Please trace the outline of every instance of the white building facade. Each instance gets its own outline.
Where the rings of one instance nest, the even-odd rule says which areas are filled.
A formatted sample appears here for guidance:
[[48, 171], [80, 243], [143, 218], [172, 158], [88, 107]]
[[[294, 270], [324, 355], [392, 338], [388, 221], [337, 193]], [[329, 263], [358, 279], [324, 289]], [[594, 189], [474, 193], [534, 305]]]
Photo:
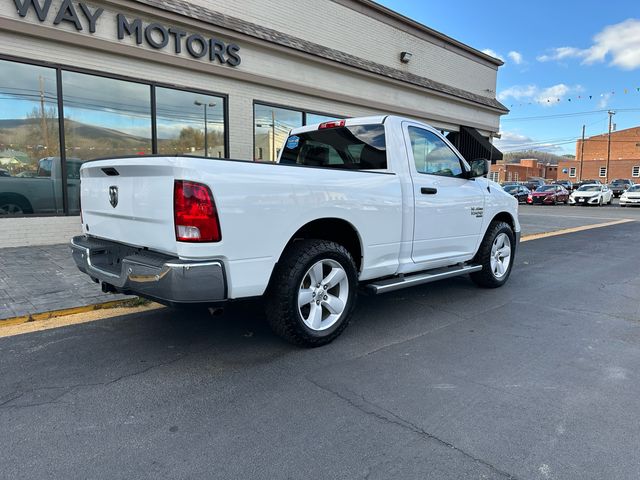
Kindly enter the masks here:
[[103, 157], [151, 154], [208, 156], [273, 161], [289, 129], [334, 118], [390, 113], [417, 118], [448, 132], [453, 143], [468, 157], [500, 157], [488, 140], [498, 130], [500, 116], [507, 111], [495, 98], [497, 71], [502, 62], [368, 0], [245, 0], [235, 3], [216, 0], [0, 0], [0, 247], [62, 243], [79, 231], [78, 167], [85, 161]]

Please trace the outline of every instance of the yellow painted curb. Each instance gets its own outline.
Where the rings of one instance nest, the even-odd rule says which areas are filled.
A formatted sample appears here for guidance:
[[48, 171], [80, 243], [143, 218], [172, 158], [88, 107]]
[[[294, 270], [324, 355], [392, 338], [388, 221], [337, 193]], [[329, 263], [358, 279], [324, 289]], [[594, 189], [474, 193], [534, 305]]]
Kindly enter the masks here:
[[16, 317], [0, 320], [0, 328], [7, 326], [18, 325], [20, 324], [46, 320], [53, 318], [72, 315], [89, 312], [97, 310], [117, 308], [125, 305], [131, 302], [130, 298], [129, 300], [119, 300], [84, 306], [58, 310]]
[[545, 232], [536, 234], [527, 235], [522, 237], [521, 242], [530, 241], [545, 238], [579, 232], [593, 229], [605, 227], [633, 222], [636, 220], [630, 219], [622, 219], [620, 220], [588, 225], [553, 231], [549, 232]]

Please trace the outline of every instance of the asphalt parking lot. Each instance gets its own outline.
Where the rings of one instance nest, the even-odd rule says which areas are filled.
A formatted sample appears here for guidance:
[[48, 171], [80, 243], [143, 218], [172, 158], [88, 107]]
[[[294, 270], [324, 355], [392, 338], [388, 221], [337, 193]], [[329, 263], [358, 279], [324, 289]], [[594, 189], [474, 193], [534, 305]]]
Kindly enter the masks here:
[[[316, 350], [293, 348], [270, 333], [256, 304], [236, 304], [221, 317], [162, 310], [0, 339], [0, 476], [6, 478], [184, 478], [505, 479], [637, 479], [640, 475], [640, 322], [638, 248], [640, 221], [522, 243], [510, 283], [500, 290], [480, 290], [465, 277], [376, 297], [362, 297], [353, 324], [334, 344]], [[526, 233], [606, 222], [611, 218], [640, 218], [640, 209], [520, 206], [521, 222]]]
[[614, 199], [614, 204], [600, 207], [590, 206], [572, 206], [558, 205], [554, 206], [536, 205], [519, 205], [519, 216], [523, 231], [523, 235], [542, 233], [562, 229], [572, 228], [624, 219], [640, 220], [640, 207], [619, 207], [618, 199]]

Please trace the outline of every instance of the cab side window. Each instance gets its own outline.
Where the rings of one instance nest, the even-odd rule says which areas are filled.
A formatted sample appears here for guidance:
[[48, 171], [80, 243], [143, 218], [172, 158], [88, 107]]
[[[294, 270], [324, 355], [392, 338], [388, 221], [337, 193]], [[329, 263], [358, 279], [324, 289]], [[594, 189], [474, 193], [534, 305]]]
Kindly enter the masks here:
[[463, 171], [460, 160], [450, 147], [436, 135], [430, 131], [415, 127], [409, 127], [408, 130], [414, 158], [416, 169], [418, 173], [451, 177], [462, 177]]

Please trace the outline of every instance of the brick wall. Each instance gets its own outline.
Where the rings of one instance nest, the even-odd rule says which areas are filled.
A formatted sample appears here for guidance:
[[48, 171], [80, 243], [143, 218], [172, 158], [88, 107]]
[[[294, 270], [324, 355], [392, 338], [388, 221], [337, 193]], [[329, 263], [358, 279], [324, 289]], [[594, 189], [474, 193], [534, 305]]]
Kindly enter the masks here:
[[546, 176], [546, 169], [544, 165], [538, 164], [537, 160], [524, 159], [518, 164], [507, 164], [501, 162], [491, 165], [490, 172], [498, 172], [498, 182], [519, 181], [525, 181], [531, 177], [553, 178]]
[[[578, 173], [577, 178], [599, 179], [604, 182], [619, 178], [625, 178], [632, 179], [635, 183], [640, 183], [640, 177], [632, 177], [634, 167], [640, 167], [640, 126], [611, 133], [611, 149], [608, 174], [600, 177], [600, 169], [607, 167], [608, 148], [609, 144], [607, 133], [587, 138], [584, 143], [584, 156], [582, 176]], [[577, 172], [580, 172], [580, 159], [583, 152], [582, 140], [578, 140], [576, 147], [576, 162], [568, 162], [565, 168], [576, 167]], [[569, 178], [568, 173], [559, 172], [562, 178]]]
[[35, 217], [33, 218], [0, 218], [0, 248], [27, 246], [50, 245], [54, 244], [67, 243], [73, 236], [81, 234], [81, 230], [80, 217]]

